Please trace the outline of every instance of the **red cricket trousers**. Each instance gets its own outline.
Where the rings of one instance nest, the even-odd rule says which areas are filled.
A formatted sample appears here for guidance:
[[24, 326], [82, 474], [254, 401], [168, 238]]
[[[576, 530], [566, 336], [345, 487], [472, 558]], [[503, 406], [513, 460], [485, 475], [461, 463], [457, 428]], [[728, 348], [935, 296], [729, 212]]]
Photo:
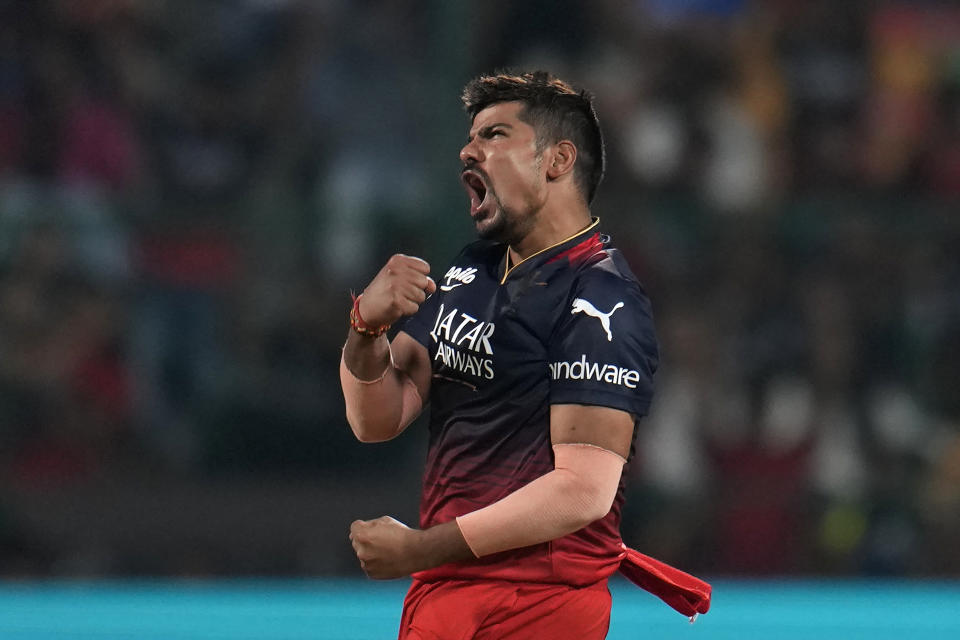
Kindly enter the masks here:
[[606, 579], [582, 589], [568, 586], [485, 580], [453, 580], [431, 583], [414, 580], [405, 599], [398, 640], [588, 640], [604, 640], [609, 627], [611, 598]]

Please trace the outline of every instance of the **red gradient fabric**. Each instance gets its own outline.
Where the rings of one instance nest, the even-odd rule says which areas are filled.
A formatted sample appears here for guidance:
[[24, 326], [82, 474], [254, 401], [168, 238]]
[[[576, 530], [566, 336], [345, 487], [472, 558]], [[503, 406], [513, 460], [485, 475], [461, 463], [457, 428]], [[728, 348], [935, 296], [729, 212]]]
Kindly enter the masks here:
[[624, 546], [626, 556], [621, 563], [619, 571], [633, 583], [658, 597], [670, 606], [682, 614], [690, 617], [708, 612], [711, 603], [712, 587], [706, 582], [635, 550]]
[[398, 640], [527, 640], [534, 638], [557, 640], [601, 640], [606, 637], [610, 621], [611, 599], [606, 580], [581, 588], [562, 585], [517, 583], [502, 581], [454, 580], [432, 583], [424, 582], [414, 579], [405, 601]]

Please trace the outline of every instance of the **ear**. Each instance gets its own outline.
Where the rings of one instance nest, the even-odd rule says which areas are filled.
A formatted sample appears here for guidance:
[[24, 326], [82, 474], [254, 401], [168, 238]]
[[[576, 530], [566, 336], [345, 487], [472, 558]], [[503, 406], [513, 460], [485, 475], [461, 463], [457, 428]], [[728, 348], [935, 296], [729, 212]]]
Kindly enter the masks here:
[[564, 175], [573, 171], [577, 155], [577, 150], [575, 145], [568, 140], [562, 140], [554, 145], [547, 156], [546, 175], [549, 180], [555, 180]]

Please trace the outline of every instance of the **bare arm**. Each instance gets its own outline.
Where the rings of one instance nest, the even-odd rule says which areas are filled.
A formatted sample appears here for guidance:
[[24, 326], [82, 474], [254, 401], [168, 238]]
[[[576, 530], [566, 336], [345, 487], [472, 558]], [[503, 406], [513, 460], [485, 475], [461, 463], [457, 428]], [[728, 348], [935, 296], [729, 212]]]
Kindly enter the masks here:
[[411, 529], [391, 518], [385, 517], [370, 521], [353, 522], [350, 538], [365, 571], [373, 578], [392, 578], [456, 561], [462, 561], [503, 550], [528, 546], [567, 535], [606, 515], [610, 509], [618, 487], [624, 459], [628, 455], [633, 433], [633, 419], [630, 414], [612, 408], [577, 405], [554, 405], [551, 409], [551, 436], [557, 455], [557, 468], [491, 505], [451, 521], [423, 530]]
[[[390, 343], [385, 335], [374, 337], [362, 335], [350, 329], [339, 368], [348, 421], [358, 439], [367, 442], [388, 440], [401, 432], [416, 416], [427, 399], [430, 385], [430, 361], [426, 349], [402, 331]], [[366, 325], [372, 326], [391, 325], [402, 317], [413, 314], [437, 286], [429, 276], [429, 265], [418, 258], [397, 254], [390, 259], [364, 291], [359, 302], [360, 315]]]
[[607, 407], [567, 404], [551, 406], [551, 444], [589, 444], [612, 452], [624, 459], [628, 458], [633, 437], [634, 417], [627, 412]]
[[551, 439], [554, 451], [555, 469], [538, 478], [491, 505], [457, 518], [463, 536], [477, 557], [548, 541], [570, 534], [605, 516], [609, 512], [616, 494], [633, 435], [633, 418], [629, 413], [612, 408], [571, 404], [551, 406]]

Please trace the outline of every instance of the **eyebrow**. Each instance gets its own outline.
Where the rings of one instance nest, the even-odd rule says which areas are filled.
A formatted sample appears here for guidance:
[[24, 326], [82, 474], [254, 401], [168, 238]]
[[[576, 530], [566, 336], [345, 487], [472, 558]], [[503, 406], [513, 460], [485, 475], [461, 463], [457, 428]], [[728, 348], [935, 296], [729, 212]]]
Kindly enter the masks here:
[[[498, 122], [482, 127], [476, 134], [482, 136], [488, 135], [494, 128], [503, 127], [511, 129], [514, 127], [512, 125], [504, 122]], [[473, 136], [467, 135], [467, 142], [469, 143], [473, 140]]]

